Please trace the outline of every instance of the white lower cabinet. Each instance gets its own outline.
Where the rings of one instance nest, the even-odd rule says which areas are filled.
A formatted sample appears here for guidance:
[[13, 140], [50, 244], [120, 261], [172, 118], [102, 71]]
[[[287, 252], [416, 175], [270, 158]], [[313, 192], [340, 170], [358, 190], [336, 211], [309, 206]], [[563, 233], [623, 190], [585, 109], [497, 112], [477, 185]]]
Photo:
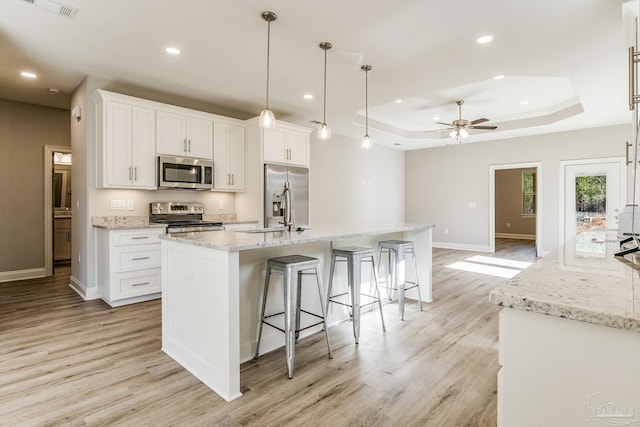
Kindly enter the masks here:
[[102, 299], [113, 307], [154, 299], [161, 298], [161, 243], [159, 237], [164, 232], [164, 228], [147, 228], [143, 229], [110, 230], [98, 228], [98, 288]]

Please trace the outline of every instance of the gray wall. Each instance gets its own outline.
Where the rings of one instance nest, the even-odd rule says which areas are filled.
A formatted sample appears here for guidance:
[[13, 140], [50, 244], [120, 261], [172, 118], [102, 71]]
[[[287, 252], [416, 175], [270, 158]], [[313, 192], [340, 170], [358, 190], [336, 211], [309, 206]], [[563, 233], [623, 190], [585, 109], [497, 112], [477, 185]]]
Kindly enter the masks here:
[[10, 101], [0, 100], [0, 194], [2, 202], [0, 208], [0, 273], [21, 270], [44, 269], [44, 178], [43, 173], [45, 145], [70, 146], [70, 111]]
[[[410, 222], [423, 222], [435, 224], [434, 243], [483, 250], [489, 250], [489, 166], [531, 162], [542, 162], [542, 172], [539, 178], [543, 201], [538, 207], [538, 212], [543, 214], [543, 228], [537, 232], [542, 251], [554, 250], [558, 243], [559, 228], [558, 224], [559, 212], [558, 200], [559, 190], [559, 161], [566, 160], [604, 158], [624, 155], [624, 144], [630, 137], [630, 125], [614, 126], [477, 143], [467, 143], [429, 149], [409, 151], [405, 154], [406, 181], [405, 212], [406, 220]], [[477, 207], [469, 207], [469, 202], [475, 202]], [[450, 233], [444, 234], [446, 228]]]
[[535, 169], [505, 169], [495, 171], [495, 232], [499, 233], [525, 235], [534, 236], [536, 231], [535, 228], [535, 217], [531, 216], [523, 217], [522, 212], [523, 195], [522, 188], [522, 173], [525, 171], [535, 171]]

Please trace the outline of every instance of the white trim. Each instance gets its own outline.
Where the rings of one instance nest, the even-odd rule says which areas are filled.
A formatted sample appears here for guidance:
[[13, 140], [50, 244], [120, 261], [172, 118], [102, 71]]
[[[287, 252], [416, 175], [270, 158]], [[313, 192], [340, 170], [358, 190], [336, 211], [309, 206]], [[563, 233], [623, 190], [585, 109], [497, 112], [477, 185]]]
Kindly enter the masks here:
[[531, 240], [536, 240], [536, 235], [525, 234], [503, 233], [495, 233], [495, 237], [497, 238], [510, 239]]
[[9, 271], [0, 272], [0, 282], [5, 282], [30, 279], [41, 278], [46, 276], [45, 268], [32, 268], [34, 269], [29, 269]]
[[92, 288], [88, 288], [79, 280], [75, 276], [71, 275], [70, 280], [69, 287], [74, 290], [77, 294], [85, 300], [92, 300], [101, 298], [97, 291], [97, 287]]
[[436, 242], [434, 241], [431, 247], [445, 249], [461, 250], [481, 252], [491, 252], [489, 247], [480, 245], [461, 244], [448, 242]]
[[535, 217], [536, 223], [536, 257], [542, 257], [542, 236], [543, 200], [544, 196], [541, 190], [542, 186], [543, 178], [542, 161], [537, 162], [515, 163], [510, 164], [494, 165], [489, 165], [489, 252], [495, 252], [495, 239], [496, 235], [495, 230], [495, 170], [519, 169], [530, 168], [536, 168], [536, 213]]
[[44, 145], [43, 167], [44, 187], [43, 191], [44, 195], [44, 258], [45, 264], [44, 268], [45, 274], [39, 277], [53, 276], [53, 219], [52, 184], [52, 172], [53, 165], [52, 160], [53, 152], [58, 151], [72, 153], [71, 147], [56, 146], [50, 145]]
[[627, 166], [625, 157], [609, 157], [607, 158], [584, 159], [559, 161], [559, 177], [558, 181], [559, 187], [558, 199], [559, 205], [559, 223], [558, 221], [559, 236], [558, 245], [564, 244], [565, 239], [565, 206], [566, 166], [599, 164], [602, 163], [620, 163], [620, 208], [625, 206], [627, 194], [627, 183], [626, 170]]

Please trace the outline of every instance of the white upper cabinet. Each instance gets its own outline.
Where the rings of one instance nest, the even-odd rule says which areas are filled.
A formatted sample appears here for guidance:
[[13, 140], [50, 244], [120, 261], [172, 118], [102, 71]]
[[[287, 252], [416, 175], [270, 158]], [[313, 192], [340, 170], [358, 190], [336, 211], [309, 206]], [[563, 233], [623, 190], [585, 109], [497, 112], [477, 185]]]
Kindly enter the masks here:
[[263, 159], [265, 163], [277, 163], [309, 167], [309, 134], [284, 127], [276, 127], [274, 128], [267, 128], [263, 129]]
[[199, 117], [195, 115], [187, 115], [177, 112], [157, 110], [157, 154], [163, 154], [208, 159], [213, 159], [213, 121], [205, 117]]
[[231, 191], [240, 191], [245, 189], [245, 135], [244, 128], [240, 126], [215, 122], [214, 125], [214, 190]]
[[97, 118], [98, 166], [97, 187], [102, 188], [127, 188], [156, 189], [155, 154], [155, 110], [137, 105], [133, 101], [129, 103], [127, 97], [118, 95], [113, 97], [108, 92], [98, 91], [97, 98]]

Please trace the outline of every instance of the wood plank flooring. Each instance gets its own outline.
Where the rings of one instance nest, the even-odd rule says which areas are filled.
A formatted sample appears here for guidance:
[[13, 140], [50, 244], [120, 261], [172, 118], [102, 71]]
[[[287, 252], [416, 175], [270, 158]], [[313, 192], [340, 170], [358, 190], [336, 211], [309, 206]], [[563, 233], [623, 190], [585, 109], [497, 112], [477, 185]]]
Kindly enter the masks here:
[[415, 302], [408, 301], [404, 323], [400, 320], [395, 302], [384, 306], [387, 333], [381, 332], [378, 313], [363, 313], [360, 344], [355, 346], [349, 321], [330, 328], [334, 357], [329, 361], [322, 333], [300, 341], [297, 346], [294, 378], [288, 381], [283, 348], [241, 366], [241, 380], [244, 396], [228, 404], [161, 351], [161, 313], [160, 300], [112, 309], [101, 301], [83, 302], [69, 287], [69, 268], [60, 268], [54, 278], [0, 283], [0, 426], [104, 426], [109, 425], [144, 426], [496, 426], [497, 339], [499, 307], [488, 303], [488, 292], [506, 279], [448, 268], [449, 264], [477, 255], [535, 261], [534, 242], [498, 239], [494, 255], [434, 248], [433, 301], [420, 313]]

